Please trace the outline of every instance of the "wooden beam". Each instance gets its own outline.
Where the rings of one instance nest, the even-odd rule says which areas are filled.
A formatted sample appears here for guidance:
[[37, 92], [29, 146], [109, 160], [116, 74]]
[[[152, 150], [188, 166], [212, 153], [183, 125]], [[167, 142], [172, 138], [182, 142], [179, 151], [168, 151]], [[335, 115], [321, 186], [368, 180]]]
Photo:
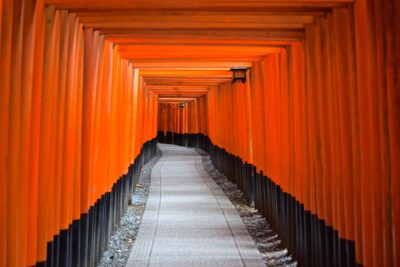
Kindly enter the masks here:
[[289, 45], [293, 43], [293, 41], [283, 40], [248, 40], [232, 39], [230, 40], [221, 38], [219, 39], [207, 39], [185, 38], [165, 38], [161, 37], [155, 38], [147, 38], [137, 37], [133, 35], [129, 37], [107, 37], [107, 40], [111, 42], [115, 45], [157, 45], [161, 46], [176, 45], [210, 46], [231, 46], [264, 47], [270, 47], [285, 46]]
[[236, 13], [220, 12], [173, 12], [167, 13], [155, 12], [134, 12], [131, 14], [104, 14], [100, 13], [99, 16], [89, 15], [84, 16], [79, 14], [80, 20], [84, 26], [103, 29], [109, 28], [130, 29], [128, 28], [139, 29], [207, 29], [272, 29], [276, 28], [285, 29], [301, 29], [306, 24], [314, 23], [314, 16], [310, 15], [292, 14], [267, 14], [262, 12], [254, 13], [234, 12]]
[[190, 98], [196, 98], [201, 97], [207, 95], [205, 94], [159, 94], [160, 97], [177, 98], [177, 97]]
[[174, 39], [208, 40], [243, 40], [252, 41], [256, 40], [261, 41], [287, 41], [300, 40], [304, 38], [305, 34], [303, 29], [293, 30], [295, 29], [287, 30], [278, 29], [270, 30], [265, 29], [257, 30], [227, 30], [193, 29], [189, 30], [185, 29], [173, 29], [168, 31], [157, 29], [120, 29], [116, 28], [114, 29], [108, 28], [110, 29], [102, 29], [101, 32], [106, 35], [106, 37], [111, 39], [122, 38], [131, 38], [154, 39], [160, 38], [169, 40]]
[[147, 88], [147, 87], [144, 89], [152, 91], [156, 93], [170, 93], [168, 94], [175, 93], [186, 93], [184, 94], [191, 93], [200, 94], [204, 94], [208, 93], [208, 89], [207, 88], [203, 89], [198, 89], [180, 88], [173, 88], [175, 87], [167, 88]]
[[204, 86], [200, 85], [147, 85], [146, 83], [145, 89], [152, 90], [172, 90], [179, 89], [179, 90], [183, 89], [187, 90], [204, 91], [208, 91], [208, 87], [203, 85]]
[[190, 86], [199, 86], [206, 87], [215, 86], [220, 84], [231, 80], [231, 76], [230, 78], [220, 79], [196, 79], [188, 80], [190, 79], [185, 80], [181, 79], [173, 79], [175, 80], [169, 79], [170, 80], [160, 78], [155, 82], [152, 80], [145, 79], [146, 87], [165, 86], [185, 87]]
[[194, 101], [198, 98], [192, 97], [159, 97], [159, 102], [166, 101]]
[[171, 91], [166, 92], [156, 91], [151, 91], [154, 93], [158, 95], [166, 96], [170, 97], [181, 96], [189, 96], [193, 97], [194, 96], [199, 96], [206, 95], [209, 93], [207, 92], [187, 92], [181, 91], [177, 92]]
[[162, 40], [163, 39], [153, 40], [145, 40], [137, 41], [133, 40], [129, 41], [129, 38], [120, 39], [118, 38], [109, 38], [109, 40], [120, 47], [125, 47], [123, 46], [132, 47], [146, 47], [144, 46], [153, 47], [161, 47], [170, 46], [174, 47], [179, 46], [186, 46], [201, 47], [205, 46], [214, 47], [244, 47], [253, 48], [251, 47], [260, 48], [271, 48], [284, 47], [292, 43], [291, 42], [279, 41], [281, 42], [273, 41], [265, 42], [255, 41], [251, 42], [251, 41], [221, 41], [208, 41], [180, 39]]
[[322, 7], [334, 7], [345, 6], [353, 2], [352, 0], [332, 0], [328, 1], [314, 0], [254, 0], [250, 1], [236, 0], [215, 0], [211, 1], [207, 0], [194, 0], [188, 1], [172, 0], [168, 1], [150, 0], [113, 1], [107, 0], [45, 0], [45, 4], [55, 5], [59, 8], [68, 9], [91, 10], [96, 9], [111, 10], [144, 9], [142, 10], [163, 9], [167, 10], [170, 9], [201, 9], [212, 10], [218, 8], [235, 8], [239, 10], [242, 8], [264, 8], [271, 7], [275, 8], [280, 7], [301, 7], [305, 8]]
[[88, 10], [72, 10], [80, 19], [104, 17], [138, 17], [149, 16], [153, 18], [165, 16], [166, 17], [173, 17], [177, 18], [185, 16], [204, 17], [222, 17], [228, 15], [232, 17], [246, 18], [246, 17], [291, 16], [314, 16], [323, 15], [327, 12], [330, 12], [330, 8], [266, 8], [254, 8], [252, 9], [247, 7], [239, 10], [237, 9], [228, 8], [200, 9], [184, 9], [180, 8], [174, 9], [153, 9], [149, 10], [143, 9], [112, 10], [98, 10], [94, 9]]
[[253, 63], [248, 61], [201, 61], [191, 60], [193, 61], [186, 60], [182, 61], [174, 60], [170, 60], [166, 61], [166, 60], [159, 61], [155, 60], [147, 61], [136, 60], [132, 60], [130, 63], [132, 67], [139, 68], [164, 68], [168, 69], [172, 67], [173, 68], [226, 68], [241, 67], [245, 67], [249, 68], [253, 66]]
[[227, 24], [204, 23], [200, 24], [187, 22], [188, 23], [164, 23], [152, 23], [154, 24], [129, 22], [130, 23], [122, 22], [109, 23], [105, 22], [96, 22], [94, 23], [85, 23], [84, 26], [92, 28], [104, 32], [110, 29], [116, 29], [120, 30], [124, 29], [128, 30], [133, 29], [140, 29], [149, 30], [153, 29], [172, 30], [196, 29], [219, 30], [231, 30], [233, 29], [250, 31], [253, 30], [276, 30], [274, 29], [283, 30], [297, 30], [304, 29], [306, 24], [302, 23], [266, 23], [262, 24], [256, 23], [241, 23], [233, 24], [225, 23]]
[[175, 77], [198, 78], [209, 77], [218, 78], [222, 78], [231, 77], [231, 72], [227, 70], [157, 70], [151, 69], [149, 70], [141, 70], [140, 69], [139, 74], [144, 77], [159, 77], [161, 76], [166, 78], [168, 77], [177, 78]]
[[200, 59], [204, 58], [208, 60], [211, 59], [217, 59], [214, 61], [223, 61], [235, 58], [241, 58], [241, 61], [256, 61], [261, 57], [270, 54], [279, 52], [281, 48], [275, 47], [258, 47], [236, 46], [188, 46], [172, 45], [160, 47], [161, 46], [132, 45], [134, 46], [120, 45], [118, 49], [122, 57], [128, 59], [167, 59], [169, 60], [184, 59], [188, 60], [193, 59]]

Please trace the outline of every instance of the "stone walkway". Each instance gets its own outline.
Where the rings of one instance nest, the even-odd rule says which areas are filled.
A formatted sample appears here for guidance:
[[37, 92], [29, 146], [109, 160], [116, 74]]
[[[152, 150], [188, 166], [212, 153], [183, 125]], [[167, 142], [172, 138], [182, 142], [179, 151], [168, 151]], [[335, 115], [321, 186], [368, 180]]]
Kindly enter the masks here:
[[203, 168], [202, 159], [193, 149], [170, 145], [158, 144], [164, 155], [152, 169], [150, 192], [140, 229], [127, 264], [128, 267], [159, 266], [225, 266], [229, 267], [242, 266], [265, 266], [261, 256], [234, 207], [219, 187]]

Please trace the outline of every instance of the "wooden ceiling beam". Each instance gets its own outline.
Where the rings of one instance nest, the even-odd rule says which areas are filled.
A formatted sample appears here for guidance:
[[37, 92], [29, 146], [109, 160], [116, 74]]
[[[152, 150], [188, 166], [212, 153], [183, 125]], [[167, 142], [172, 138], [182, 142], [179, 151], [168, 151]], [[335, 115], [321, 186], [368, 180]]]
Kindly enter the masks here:
[[210, 47], [208, 46], [195, 48], [186, 46], [181, 49], [174, 49], [170, 46], [163, 48], [157, 47], [141, 47], [129, 48], [121, 47], [119, 50], [120, 55], [124, 58], [130, 60], [145, 59], [163, 61], [161, 60], [170, 61], [178, 60], [193, 61], [243, 61], [252, 62], [257, 61], [262, 57], [266, 55], [280, 52], [280, 49], [276, 48], [264, 48], [260, 49], [256, 48], [238, 49], [234, 49], [231, 47]]
[[195, 88], [199, 88], [208, 89], [209, 87], [216, 86], [227, 81], [231, 81], [232, 77], [230, 75], [229, 77], [223, 78], [204, 77], [202, 78], [193, 78], [189, 79], [184, 77], [170, 79], [166, 79], [162, 77], [158, 77], [157, 79], [144, 79], [146, 88], [167, 88], [165, 89], [172, 88], [189, 88], [187, 89]]
[[263, 14], [238, 14], [232, 15], [231, 13], [205, 14], [199, 14], [193, 13], [186, 14], [160, 15], [144, 12], [130, 15], [112, 15], [102, 14], [98, 16], [80, 16], [80, 21], [85, 26], [97, 28], [111, 28], [115, 27], [122, 28], [134, 28], [138, 29], [143, 28], [150, 29], [154, 28], [158, 29], [173, 28], [193, 28], [225, 28], [229, 29], [242, 28], [274, 28], [280, 26], [285, 29], [285, 25], [301, 25], [314, 23], [314, 16], [310, 15], [280, 15], [275, 14], [271, 15]]
[[161, 90], [180, 89], [184, 89], [202, 91], [208, 91], [208, 87], [203, 85], [171, 85], [150, 85], [146, 84], [145, 88], [151, 90]]
[[124, 22], [116, 22], [112, 23], [102, 22], [95, 22], [93, 23], [84, 23], [84, 26], [87, 27], [93, 28], [102, 32], [105, 32], [109, 29], [127, 30], [136, 29], [153, 30], [151, 29], [174, 30], [196, 29], [219, 30], [231, 30], [233, 29], [250, 31], [253, 30], [300, 30], [305, 28], [306, 23], [263, 23], [265, 24], [257, 23], [237, 23], [236, 25], [232, 23], [193, 23], [189, 22], [185, 23], [160, 23], [156, 22], [152, 24], [146, 23]]
[[191, 97], [207, 95], [209, 93], [207, 92], [173, 92], [174, 91], [168, 92], [163, 92], [151, 91], [155, 94], [160, 95], [158, 96], [169, 97], [177, 97], [175, 96], [184, 97]]
[[[184, 93], [199, 94], [207, 94], [209, 91], [209, 89], [205, 90], [192, 90], [183, 88], [181, 89], [158, 89], [152, 88], [154, 89], [145, 88], [143, 89], [148, 90], [155, 93], [170, 94], [175, 94], [179, 93], [180, 94]], [[215, 87], [220, 85], [223, 83], [210, 87], [209, 88]]]
[[291, 7], [313, 8], [318, 7], [336, 7], [345, 6], [353, 2], [353, 0], [327, 0], [323, 1], [319, 0], [254, 0], [250, 1], [236, 0], [215, 0], [211, 1], [207, 0], [193, 0], [189, 1], [171, 0], [167, 1], [151, 0], [123, 0], [119, 1], [99, 0], [45, 0], [45, 4], [56, 5], [57, 8], [67, 9], [86, 10], [100, 9], [103, 10], [140, 9], [144, 10], [161, 9], [165, 10], [172, 9], [201, 9], [212, 10], [218, 8], [235, 8], [240, 10], [240, 8], [268, 8]]
[[211, 75], [205, 76], [197, 76], [189, 77], [184, 75], [180, 76], [173, 76], [167, 77], [160, 75], [158, 76], [144, 76], [144, 81], [148, 84], [153, 84], [168, 83], [166, 82], [173, 83], [179, 85], [179, 84], [183, 85], [191, 83], [214, 82], [224, 81], [230, 79], [231, 79], [232, 75], [226, 76], [209, 76]]
[[209, 17], [222, 17], [227, 15], [231, 17], [264, 17], [287, 16], [314, 16], [323, 15], [330, 12], [331, 8], [284, 8], [269, 8], [268, 9], [258, 8], [248, 9], [250, 8], [234, 9], [230, 8], [200, 9], [186, 9], [180, 8], [172, 9], [153, 9], [149, 10], [143, 9], [98, 10], [94, 9], [88, 10], [72, 10], [80, 19], [105, 17], [138, 17], [151, 16], [152, 18], [165, 16], [166, 17], [174, 17], [176, 18], [185, 16], [202, 17], [203, 19]]
[[175, 79], [169, 79], [169, 80], [160, 78], [158, 81], [161, 81], [156, 83], [155, 83], [150, 80], [145, 79], [145, 86], [176, 86], [174, 87], [183, 86], [201, 86], [208, 87], [220, 84], [221, 83], [229, 81], [233, 78], [232, 77], [228, 77], [224, 79], [215, 79], [208, 77], [203, 78], [205, 79], [195, 79], [191, 80], [187, 79], [184, 82], [184, 77], [178, 77]]
[[156, 67], [161, 69], [164, 68], [172, 68], [170, 67], [179, 68], [226, 68], [241, 67], [245, 67], [249, 68], [253, 66], [253, 63], [248, 61], [190, 61], [172, 61], [174, 60], [168, 61], [138, 61], [134, 60], [129, 63], [133, 66], [131, 67], [140, 68], [154, 68]]
[[291, 45], [294, 41], [280, 40], [257, 40], [223, 39], [207, 39], [185, 38], [174, 38], [176, 39], [170, 37], [166, 38], [161, 37], [155, 38], [144, 38], [133, 36], [127, 37], [107, 37], [106, 39], [116, 45], [157, 45], [162, 46], [175, 45], [206, 46], [232, 46], [265, 47], [275, 47]]
[[160, 95], [183, 95], [181, 94], [188, 95], [194, 95], [192, 94], [199, 95], [205, 95], [209, 93], [207, 92], [200, 92], [184, 91], [185, 90], [179, 91], [164, 91], [150, 90], [154, 93]]
[[[204, 96], [205, 95], [184, 95], [180, 96], [166, 95], [165, 97], [174, 98], [178, 97], [187, 98], [195, 98], [197, 99]], [[178, 101], [180, 100], [174, 101], [175, 100], [171, 100], [169, 101], [164, 101], [164, 103], [177, 103], [181, 101], [183, 100]], [[161, 96], [163, 97], [165, 96]], [[159, 102], [161, 102], [160, 100]]]
[[177, 39], [206, 40], [244, 40], [248, 42], [255, 41], [294, 41], [303, 39], [305, 35], [304, 29], [295, 29], [285, 30], [279, 29], [269, 30], [265, 29], [257, 30], [225, 30], [193, 29], [189, 30], [185, 29], [176, 30], [176, 29], [166, 31], [158, 29], [122, 29], [109, 29], [102, 29], [101, 31], [106, 37], [115, 41], [115, 39], [135, 38], [150, 39], [165, 39], [172, 40]]
[[194, 101], [198, 98], [192, 97], [167, 97], [161, 96], [160, 98], [159, 96], [159, 101]]
[[166, 97], [162, 96], [161, 98], [160, 96], [158, 102], [166, 104], [166, 103], [171, 104], [177, 104], [183, 102], [187, 103], [188, 102], [194, 102], [196, 101], [198, 97]]
[[169, 94], [160, 94], [157, 96], [164, 98], [197, 98], [207, 95], [205, 94], [181, 94], [177, 95]]
[[244, 47], [244, 46], [249, 48], [254, 47], [260, 47], [269, 48], [284, 47], [291, 43], [289, 42], [279, 42], [275, 41], [265, 42], [259, 42], [255, 41], [253, 42], [249, 41], [245, 42], [231, 41], [222, 41], [216, 42], [210, 41], [208, 42], [196, 40], [187, 40], [183, 39], [173, 40], [155, 40], [137, 41], [126, 39], [113, 38], [108, 40], [121, 47], [137, 47], [135, 46], [141, 47], [146, 46], [155, 47], [155, 46], [159, 47], [170, 46], [174, 47], [179, 46], [189, 46], [200, 47], [204, 46], [219, 47]]
[[195, 82], [192, 83], [188, 82], [187, 84], [183, 85], [182, 85], [175, 83], [167, 83], [152, 85], [154, 84], [148, 85], [146, 85], [146, 88], [151, 87], [149, 88], [153, 88], [164, 85], [165, 86], [169, 86], [174, 87], [179, 86], [183, 88], [187, 86], [202, 86], [207, 88], [215, 86], [228, 81], [230, 80], [221, 80], [217, 82], [214, 81], [212, 82], [203, 81], [205, 82], [199, 82], [195, 83]]
[[[247, 62], [247, 64], [260, 60], [260, 57], [265, 55], [272, 54], [272, 51], [258, 56], [248, 57], [206, 57], [186, 58], [182, 57], [160, 58], [155, 58], [155, 57], [147, 59], [145, 58], [135, 58], [132, 55], [120, 53], [125, 56], [124, 59], [128, 59], [131, 64], [134, 65], [137, 63], [139, 64], [144, 63], [142, 64], [149, 63], [157, 63], [161, 64], [171, 62], [182, 63], [189, 63], [193, 62], [204, 63], [204, 64], [212, 62]], [[178, 68], [172, 65], [171, 68]], [[156, 68], [157, 66], [153, 67]]]
[[177, 90], [159, 91], [155, 90], [151, 90], [153, 93], [165, 95], [179, 95], [186, 94], [184, 95], [192, 94], [201, 95], [205, 95], [209, 92], [208, 91], [200, 92], [193, 91]]
[[231, 72], [227, 70], [157, 70], [151, 69], [149, 70], [141, 70], [140, 69], [139, 74], [144, 77], [158, 77], [162, 76], [164, 78], [170, 77], [175, 78], [175, 77], [198, 78], [208, 77], [219, 78], [224, 78], [229, 77], [231, 76]]

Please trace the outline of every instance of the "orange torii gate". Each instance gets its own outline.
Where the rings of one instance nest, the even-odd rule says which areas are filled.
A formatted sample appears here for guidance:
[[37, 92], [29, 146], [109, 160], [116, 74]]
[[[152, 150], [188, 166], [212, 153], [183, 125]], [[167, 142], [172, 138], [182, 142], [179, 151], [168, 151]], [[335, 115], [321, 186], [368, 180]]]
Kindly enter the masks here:
[[[217, 166], [231, 176], [237, 175], [233, 168], [242, 169], [239, 181], [248, 196], [276, 227], [300, 264], [307, 266], [399, 266], [400, 228], [400, 158], [399, 53], [400, 3], [395, 0], [264, 0], [168, 1], [146, 0], [121, 1], [61, 0], [0, 0], [0, 266], [86, 266], [95, 264], [123, 210], [142, 164], [154, 154], [157, 134], [161, 140], [202, 147], [208, 150]], [[231, 67], [248, 67], [246, 83], [231, 83]]]

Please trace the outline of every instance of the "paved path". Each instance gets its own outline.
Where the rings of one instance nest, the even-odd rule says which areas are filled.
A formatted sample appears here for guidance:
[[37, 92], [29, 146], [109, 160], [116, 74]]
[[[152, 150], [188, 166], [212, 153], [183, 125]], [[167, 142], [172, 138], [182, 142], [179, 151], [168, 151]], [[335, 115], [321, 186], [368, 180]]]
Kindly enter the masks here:
[[129, 258], [127, 266], [135, 266], [139, 267], [150, 266], [164, 266], [168, 267], [183, 266], [225, 266], [229, 267], [244, 266], [265, 266], [259, 253], [234, 207], [219, 187], [203, 168], [201, 157], [192, 149], [170, 145], [160, 144], [163, 156], [154, 167], [152, 171], [150, 193], [138, 235]]

